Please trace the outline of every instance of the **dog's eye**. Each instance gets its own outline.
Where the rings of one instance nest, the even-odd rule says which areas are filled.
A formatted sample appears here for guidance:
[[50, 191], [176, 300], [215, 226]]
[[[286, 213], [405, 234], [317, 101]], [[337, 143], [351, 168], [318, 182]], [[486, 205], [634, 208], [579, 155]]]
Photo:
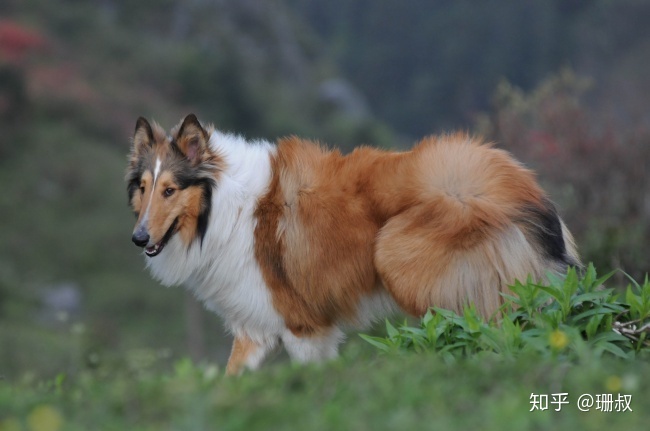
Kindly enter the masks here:
[[166, 188], [164, 191], [164, 196], [167, 197], [168, 197], [174, 194], [175, 190], [176, 189], [170, 188]]

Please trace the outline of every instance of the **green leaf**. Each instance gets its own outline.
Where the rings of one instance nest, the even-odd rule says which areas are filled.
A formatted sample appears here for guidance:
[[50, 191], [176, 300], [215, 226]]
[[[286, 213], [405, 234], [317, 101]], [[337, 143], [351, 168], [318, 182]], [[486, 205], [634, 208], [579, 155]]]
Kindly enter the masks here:
[[502, 351], [503, 337], [502, 332], [494, 328], [485, 326], [481, 328], [481, 333], [484, 337], [480, 340], [490, 347], [494, 351], [498, 353]]
[[606, 308], [604, 307], [597, 307], [599, 308], [594, 308], [581, 313], [572, 317], [572, 322], [579, 322], [579, 321], [591, 316], [598, 315], [602, 315], [611, 314], [611, 310], [604, 309]]
[[377, 348], [385, 352], [392, 350], [393, 345], [387, 340], [383, 338], [370, 336], [365, 334], [359, 334], [360, 337], [367, 342]]
[[641, 318], [642, 306], [640, 297], [633, 292], [631, 286], [628, 286], [626, 293], [626, 301], [630, 308], [630, 312], [632, 316], [632, 318], [636, 319]]
[[595, 281], [593, 284], [596, 289], [602, 285], [615, 274], [620, 271], [618, 270], [613, 270], [608, 273]]
[[584, 302], [594, 302], [598, 300], [603, 300], [608, 297], [612, 296], [613, 289], [604, 289], [596, 291], [584, 293], [573, 296], [572, 303], [577, 304]]
[[564, 296], [563, 292], [558, 288], [554, 286], [547, 286], [539, 285], [537, 287], [548, 294], [555, 299], [559, 304], [563, 300]]
[[598, 328], [600, 325], [603, 319], [604, 315], [600, 314], [602, 315], [595, 315], [590, 318], [589, 321], [586, 326], [585, 331], [587, 339], [591, 339], [592, 338], [596, 335]]
[[393, 341], [398, 339], [400, 334], [398, 330], [392, 325], [388, 319], [386, 321], [386, 329], [388, 337]]
[[430, 322], [434, 320], [434, 314], [431, 309], [428, 309], [424, 316], [422, 318], [422, 325], [426, 327]]
[[620, 347], [612, 343], [605, 343], [601, 345], [598, 346], [600, 347], [604, 350], [609, 352], [621, 358], [626, 359], [630, 359], [632, 358], [634, 353], [633, 351], [627, 352], [623, 351]]
[[476, 309], [473, 303], [464, 308], [464, 319], [466, 323], [467, 330], [471, 332], [478, 332], [480, 329], [482, 323], [478, 317]]

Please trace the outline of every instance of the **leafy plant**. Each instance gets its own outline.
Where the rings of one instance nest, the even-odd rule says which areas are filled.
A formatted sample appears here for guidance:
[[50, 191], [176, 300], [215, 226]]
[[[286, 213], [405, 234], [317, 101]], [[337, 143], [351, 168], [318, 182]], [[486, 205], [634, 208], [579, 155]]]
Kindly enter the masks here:
[[516, 282], [511, 288], [512, 294], [503, 294], [504, 303], [497, 314], [486, 322], [481, 318], [473, 304], [466, 305], [461, 316], [450, 310], [432, 308], [421, 319], [419, 327], [412, 327], [405, 322], [397, 327], [386, 321], [387, 337], [377, 337], [361, 334], [362, 338], [382, 351], [436, 351], [448, 362], [464, 356], [480, 354], [496, 354], [509, 359], [527, 353], [540, 354], [545, 357], [558, 357], [573, 360], [584, 360], [592, 356], [610, 355], [631, 360], [639, 352], [650, 349], [647, 335], [650, 330], [650, 284], [647, 275], [642, 285], [632, 280], [622, 301], [612, 288], [605, 288], [604, 284], [616, 271], [598, 277], [594, 267], [591, 263], [582, 276], [572, 267], [563, 278], [550, 273], [547, 284], [538, 284], [529, 279], [526, 283]]

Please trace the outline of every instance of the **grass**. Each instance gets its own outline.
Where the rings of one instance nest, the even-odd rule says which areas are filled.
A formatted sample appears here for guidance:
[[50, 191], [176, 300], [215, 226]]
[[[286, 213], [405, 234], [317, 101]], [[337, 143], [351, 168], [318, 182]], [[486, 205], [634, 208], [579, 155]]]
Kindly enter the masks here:
[[[611, 429], [615, 426], [642, 430], [650, 417], [650, 390], [646, 384], [650, 369], [646, 362], [629, 362], [603, 358], [577, 365], [532, 355], [507, 361], [495, 356], [466, 358], [449, 365], [437, 354], [392, 354], [376, 356], [358, 342], [351, 342], [341, 359], [323, 365], [295, 366], [283, 362], [237, 378], [226, 378], [215, 365], [198, 366], [185, 359], [163, 372], [131, 369], [85, 371], [69, 379], [62, 376], [45, 382], [27, 378], [12, 385], [0, 382], [0, 431], [19, 430], [201, 430], [206, 429], [233, 430], [300, 429], [304, 430], [459, 429], [507, 430], [545, 429], [551, 426], [563, 429]], [[613, 394], [615, 400], [618, 393], [631, 395], [631, 411], [621, 412], [580, 411], [576, 403], [581, 394]], [[568, 403], [557, 412], [551, 402], [547, 411], [531, 411], [530, 394], [568, 393]]]
[[[650, 387], [644, 384], [650, 373], [644, 327], [650, 316], [650, 282], [632, 283], [621, 299], [613, 290], [600, 287], [609, 275], [599, 278], [591, 264], [582, 276], [571, 270], [565, 278], [551, 279], [547, 285], [516, 284], [502, 309], [502, 320], [482, 322], [471, 305], [462, 316], [441, 309], [422, 317], [419, 327], [387, 325], [387, 337], [354, 336], [339, 359], [324, 364], [301, 366], [280, 362], [237, 378], [227, 378], [216, 364], [195, 364], [186, 358], [169, 365], [167, 354], [147, 349], [133, 350], [121, 359], [88, 366], [75, 373], [42, 380], [29, 373], [15, 380], [0, 382], [0, 431], [119, 430], [284, 430], [478, 429], [489, 430], [567, 428], [584, 429], [642, 429], [650, 418]], [[546, 397], [546, 409], [536, 411], [534, 401]], [[585, 396], [592, 405], [578, 404]]]

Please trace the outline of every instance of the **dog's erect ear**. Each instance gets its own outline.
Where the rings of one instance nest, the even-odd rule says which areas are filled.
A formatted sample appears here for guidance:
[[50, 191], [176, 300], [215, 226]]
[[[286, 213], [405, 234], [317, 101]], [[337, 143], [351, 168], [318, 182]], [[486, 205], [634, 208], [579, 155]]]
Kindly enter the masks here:
[[202, 161], [208, 149], [209, 134], [201, 125], [197, 118], [194, 114], [189, 114], [184, 119], [178, 131], [176, 138], [176, 143], [178, 147], [191, 163], [195, 165]]
[[139, 154], [144, 148], [153, 146], [154, 142], [154, 139], [152, 127], [146, 119], [142, 117], [139, 117], [136, 123], [135, 131], [133, 139], [133, 150], [134, 154]]

